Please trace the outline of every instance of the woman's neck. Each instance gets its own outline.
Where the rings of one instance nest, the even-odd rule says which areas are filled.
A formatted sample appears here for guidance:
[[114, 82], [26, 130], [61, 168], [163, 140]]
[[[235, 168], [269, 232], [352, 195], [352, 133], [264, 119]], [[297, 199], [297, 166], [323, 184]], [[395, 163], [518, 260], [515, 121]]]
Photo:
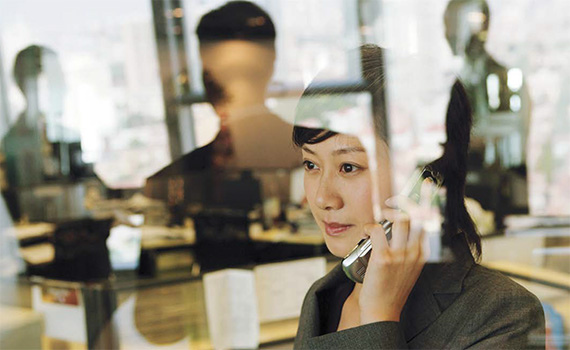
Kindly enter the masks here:
[[357, 283], [351, 293], [344, 302], [342, 308], [341, 315], [337, 329], [339, 331], [359, 326], [360, 324], [360, 318], [359, 297], [362, 284]]
[[351, 298], [358, 304], [359, 300], [360, 292], [362, 288], [362, 284], [360, 283], [355, 283], [355, 285], [350, 295], [348, 296]]

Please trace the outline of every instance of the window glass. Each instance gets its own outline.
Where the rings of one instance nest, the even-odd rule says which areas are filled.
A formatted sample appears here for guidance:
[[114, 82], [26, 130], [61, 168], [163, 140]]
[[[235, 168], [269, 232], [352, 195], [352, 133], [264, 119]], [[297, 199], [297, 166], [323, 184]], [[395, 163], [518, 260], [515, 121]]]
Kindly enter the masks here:
[[[294, 0], [288, 1], [268, 0], [251, 1], [262, 7], [271, 17], [276, 27], [276, 61], [271, 90], [280, 91], [284, 89], [298, 88], [309, 83], [321, 69], [328, 67], [329, 72], [321, 78], [332, 81], [346, 79], [358, 66], [351, 62], [345, 50], [356, 48], [361, 42], [359, 31], [356, 1], [338, 0]], [[202, 89], [200, 58], [198, 52], [198, 41], [195, 31], [201, 17], [207, 12], [224, 4], [227, 1], [215, 0], [184, 0], [185, 14], [185, 29], [191, 64], [193, 91], [200, 93]]]
[[[27, 47], [34, 45], [50, 50], [54, 68], [60, 70], [57, 76], [44, 84], [43, 88], [52, 100], [48, 110], [38, 110], [45, 115], [50, 142], [55, 142], [58, 136], [48, 130], [59, 128], [72, 131], [81, 142], [83, 160], [87, 163], [95, 163], [95, 171], [107, 186], [114, 188], [141, 187], [144, 183], [144, 179], [169, 162], [168, 140], [164, 120], [164, 108], [157, 59], [152, 17], [151, 2], [134, 0], [118, 1], [75, 1], [59, 0], [47, 2], [3, 0], [0, 15], [0, 38], [3, 47], [4, 69], [10, 105], [10, 120], [14, 124], [25, 109], [27, 100], [15, 83], [13, 70], [16, 56]], [[53, 79], [59, 80], [54, 86]]]
[[[489, 128], [507, 128], [502, 141], [489, 141], [482, 156], [487, 164], [500, 163], [501, 167], [513, 169], [526, 162], [527, 190], [518, 187], [514, 192], [528, 198], [528, 207], [533, 214], [568, 215], [570, 209], [561, 193], [570, 193], [570, 152], [569, 93], [570, 69], [566, 63], [570, 50], [569, 22], [570, 4], [564, 1], [550, 0], [546, 2], [532, 0], [514, 1], [488, 0], [488, 30], [482, 28], [484, 17], [477, 11], [482, 1], [454, 1], [440, 0], [418, 1], [378, 1], [382, 10], [374, 17], [366, 18], [365, 27], [376, 43], [388, 49], [388, 113], [395, 166], [394, 176], [397, 184], [403, 185], [410, 170], [423, 161], [433, 159], [442, 149], [437, 145], [445, 139], [445, 116], [451, 84], [458, 78], [469, 88], [482, 87], [487, 91], [479, 91], [481, 104], [471, 100], [475, 118], [484, 113], [492, 113], [501, 124], [491, 124]], [[480, 73], [485, 59], [496, 67], [499, 73], [490, 70], [485, 74]], [[517, 127], [520, 131], [508, 130], [508, 118], [521, 120]], [[484, 33], [485, 37], [468, 45], [473, 33]], [[475, 126], [473, 138], [477, 139], [486, 129]], [[506, 99], [498, 93], [507, 89], [512, 92]], [[482, 53], [476, 56], [477, 44]], [[472, 50], [470, 55], [465, 55], [465, 50]]]

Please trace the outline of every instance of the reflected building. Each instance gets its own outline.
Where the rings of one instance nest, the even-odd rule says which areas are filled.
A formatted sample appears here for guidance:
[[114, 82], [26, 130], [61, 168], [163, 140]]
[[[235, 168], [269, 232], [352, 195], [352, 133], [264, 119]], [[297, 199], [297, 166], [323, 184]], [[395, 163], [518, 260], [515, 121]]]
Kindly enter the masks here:
[[445, 13], [445, 27], [447, 40], [454, 55], [462, 57], [464, 63], [459, 77], [465, 86], [472, 106], [474, 122], [474, 126], [469, 158], [469, 172], [466, 194], [480, 202], [484, 208], [495, 212], [497, 225], [501, 226], [503, 217], [508, 214], [528, 212], [528, 193], [526, 159], [526, 150], [529, 131], [530, 113], [529, 98], [524, 81], [522, 70], [516, 67], [509, 68], [501, 64], [486, 51], [485, 46], [488, 35], [490, 16], [488, 4], [483, 0], [451, 0], [447, 6]]

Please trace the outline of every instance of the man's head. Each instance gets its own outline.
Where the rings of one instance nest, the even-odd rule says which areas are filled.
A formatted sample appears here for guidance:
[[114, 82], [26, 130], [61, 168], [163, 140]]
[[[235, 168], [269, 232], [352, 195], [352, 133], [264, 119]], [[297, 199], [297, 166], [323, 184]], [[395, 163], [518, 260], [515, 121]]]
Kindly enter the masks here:
[[201, 45], [208, 43], [231, 40], [242, 40], [258, 42], [263, 41], [274, 44], [276, 35], [274, 24], [268, 14], [258, 6], [250, 2], [244, 1], [232, 1], [216, 9], [211, 11], [202, 17], [196, 30], [197, 35]]
[[444, 16], [445, 30], [446, 38], [454, 55], [464, 56], [469, 45], [475, 35], [478, 42], [485, 43], [489, 26], [489, 18], [490, 14], [488, 5], [485, 0], [451, 0], [447, 5]]
[[17, 54], [14, 65], [14, 78], [18, 86], [28, 101], [28, 107], [33, 106], [46, 114], [60, 114], [63, 109], [65, 86], [63, 72], [56, 53], [52, 50], [46, 47], [36, 45], [32, 45], [23, 49]]
[[207, 97], [215, 107], [228, 102], [240, 105], [247, 105], [249, 100], [261, 100], [272, 76], [275, 57], [275, 26], [267, 13], [255, 4], [245, 1], [232, 1], [204, 15], [198, 25], [196, 31], [200, 45], [200, 52], [203, 68], [203, 79]]

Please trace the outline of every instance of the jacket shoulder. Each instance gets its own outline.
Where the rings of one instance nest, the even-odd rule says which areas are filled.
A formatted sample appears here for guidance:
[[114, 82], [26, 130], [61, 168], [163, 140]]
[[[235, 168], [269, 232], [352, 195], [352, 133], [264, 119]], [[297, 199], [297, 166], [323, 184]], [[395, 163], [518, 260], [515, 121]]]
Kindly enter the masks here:
[[507, 298], [515, 301], [521, 298], [526, 302], [533, 301], [531, 303], [541, 305], [537, 297], [525, 288], [510, 278], [499, 272], [477, 264], [476, 263], [467, 275], [464, 281], [463, 291], [468, 294], [477, 294], [480, 298], [501, 299]]
[[544, 336], [544, 312], [541, 304], [537, 297], [522, 286], [503, 274], [479, 265], [475, 265], [465, 278], [459, 304], [463, 306], [462, 313], [469, 318], [464, 324], [463, 330], [475, 344], [482, 346], [489, 346], [497, 344], [526, 347], [537, 339]]

